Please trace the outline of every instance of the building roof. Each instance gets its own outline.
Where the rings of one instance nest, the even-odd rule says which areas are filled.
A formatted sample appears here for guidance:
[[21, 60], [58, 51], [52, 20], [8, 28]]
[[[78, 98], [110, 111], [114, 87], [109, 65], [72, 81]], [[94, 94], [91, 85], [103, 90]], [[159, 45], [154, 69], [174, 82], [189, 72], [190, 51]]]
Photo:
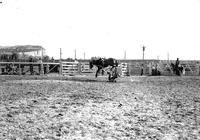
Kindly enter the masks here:
[[30, 52], [39, 51], [45, 48], [41, 47], [43, 46], [35, 45], [17, 45], [15, 46], [0, 46], [0, 53], [13, 53], [26, 52]]

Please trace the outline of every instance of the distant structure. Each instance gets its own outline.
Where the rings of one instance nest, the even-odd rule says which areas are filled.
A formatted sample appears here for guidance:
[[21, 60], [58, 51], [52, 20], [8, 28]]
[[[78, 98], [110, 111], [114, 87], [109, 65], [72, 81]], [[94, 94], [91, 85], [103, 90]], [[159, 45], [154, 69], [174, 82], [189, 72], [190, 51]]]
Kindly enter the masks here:
[[[40, 74], [44, 74], [44, 69], [43, 60], [47, 61], [49, 58], [45, 56], [44, 58], [44, 48], [40, 46], [36, 45], [17, 45], [15, 46], [0, 46], [0, 73], [3, 74], [20, 74], [18, 75], [24, 74], [27, 72], [28, 72], [32, 75], [35, 73]], [[33, 67], [37, 67], [37, 72], [33, 69], [36, 69]], [[49, 66], [47, 63], [46, 68], [47, 69], [47, 65]], [[45, 70], [48, 71], [50, 71], [49, 70]], [[30, 68], [27, 68], [28, 67]]]
[[24, 55], [39, 56], [43, 56], [44, 54], [45, 49], [41, 46], [37, 45], [18, 45], [14, 46], [0, 46], [0, 55], [5, 54], [12, 54], [16, 53], [20, 55]]

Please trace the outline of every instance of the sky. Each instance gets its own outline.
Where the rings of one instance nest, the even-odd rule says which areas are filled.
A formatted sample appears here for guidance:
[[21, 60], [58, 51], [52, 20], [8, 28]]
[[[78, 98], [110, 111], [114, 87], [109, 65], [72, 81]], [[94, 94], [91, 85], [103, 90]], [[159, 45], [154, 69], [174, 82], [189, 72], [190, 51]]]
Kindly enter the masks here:
[[173, 60], [177, 58], [184, 60], [200, 60], [200, 0], [1, 0], [0, 9], [0, 46], [25, 45], [41, 45], [46, 49], [45, 53], [51, 57], [58, 58], [60, 57], [60, 47], [62, 51], [62, 58], [74, 58], [76, 49], [76, 55], [78, 59], [83, 58], [85, 52], [85, 58], [89, 59], [94, 56], [107, 57], [105, 58], [112, 57], [118, 59], [123, 59], [126, 51], [126, 59], [142, 59], [142, 46], [146, 46], [144, 59], [168, 59]]

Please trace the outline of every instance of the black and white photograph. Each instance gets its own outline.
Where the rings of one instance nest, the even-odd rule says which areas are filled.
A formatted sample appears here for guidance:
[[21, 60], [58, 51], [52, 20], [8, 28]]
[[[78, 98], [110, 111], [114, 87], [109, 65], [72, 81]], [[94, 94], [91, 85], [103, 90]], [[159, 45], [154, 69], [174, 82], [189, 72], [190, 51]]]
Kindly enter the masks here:
[[200, 140], [200, 0], [0, 0], [0, 140]]

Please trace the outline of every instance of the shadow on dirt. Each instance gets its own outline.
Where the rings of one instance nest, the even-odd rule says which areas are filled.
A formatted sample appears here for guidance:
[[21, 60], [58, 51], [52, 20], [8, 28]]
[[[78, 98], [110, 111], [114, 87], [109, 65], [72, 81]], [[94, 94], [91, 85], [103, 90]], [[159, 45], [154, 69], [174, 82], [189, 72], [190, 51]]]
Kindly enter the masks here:
[[116, 82], [109, 82], [108, 80], [102, 79], [88, 79], [74, 78], [65, 78], [67, 79], [62, 79], [60, 80], [71, 81], [84, 82], [90, 82], [95, 83], [93, 82], [102, 83], [118, 83]]
[[99, 83], [120, 83], [123, 81], [116, 79], [116, 82], [109, 82], [107, 78], [105, 77], [100, 77], [96, 78], [88, 76], [89, 77], [68, 76], [67, 77], [63, 76], [30, 76], [28, 75], [24, 76], [20, 76], [16, 75], [18, 76], [0, 76], [0, 83], [7, 82], [5, 81], [21, 80], [53, 80], [70, 81], [84, 82]]

